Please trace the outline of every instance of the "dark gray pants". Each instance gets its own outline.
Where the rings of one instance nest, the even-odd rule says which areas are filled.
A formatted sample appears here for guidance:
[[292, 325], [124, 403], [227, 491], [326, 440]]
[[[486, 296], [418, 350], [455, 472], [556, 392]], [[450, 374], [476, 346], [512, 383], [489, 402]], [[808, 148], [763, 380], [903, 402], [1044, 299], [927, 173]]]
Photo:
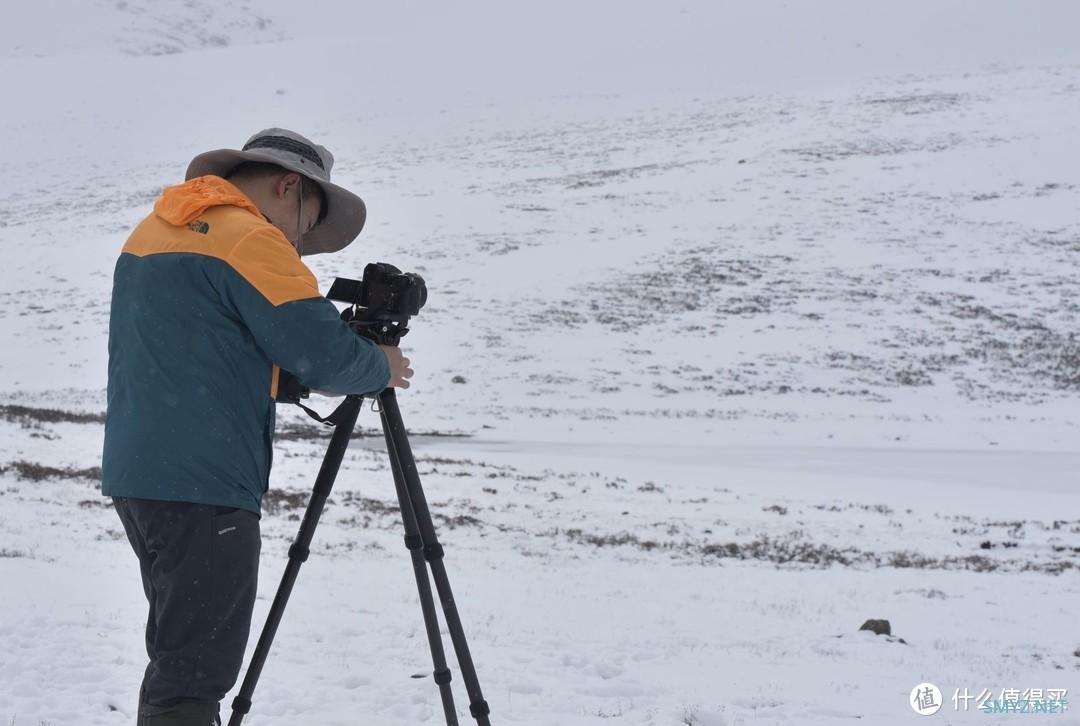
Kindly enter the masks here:
[[114, 497], [114, 504], [139, 563], [149, 610], [146, 627], [146, 647], [149, 658], [140, 693], [140, 724], [189, 724], [193, 726], [217, 723], [218, 704], [235, 683], [240, 670], [249, 633], [256, 588], [261, 540], [258, 515], [244, 510], [198, 504]]

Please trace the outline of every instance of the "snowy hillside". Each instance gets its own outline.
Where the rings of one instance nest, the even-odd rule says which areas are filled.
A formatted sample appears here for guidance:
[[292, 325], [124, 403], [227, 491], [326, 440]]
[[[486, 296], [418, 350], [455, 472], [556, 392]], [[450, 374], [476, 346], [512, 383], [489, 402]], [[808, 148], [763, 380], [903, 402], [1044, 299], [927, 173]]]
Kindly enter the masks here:
[[[335, 179], [365, 196], [371, 216], [362, 237], [339, 256], [310, 258], [323, 286], [378, 259], [425, 275], [431, 298], [405, 342], [418, 374], [402, 402], [494, 724], [909, 724], [911, 688], [929, 680], [946, 694], [941, 723], [986, 723], [984, 714], [953, 710], [954, 689], [1070, 688], [1080, 672], [1074, 608], [1080, 559], [1080, 339], [1080, 53], [1074, 39], [1080, 8], [1069, 2], [468, 3], [100, 2], [20, 5], [0, 32], [3, 153], [0, 157], [0, 323], [6, 340], [0, 365], [9, 393], [0, 417], [0, 724], [130, 724], [140, 676], [144, 609], [136, 565], [111, 506], [98, 493], [111, 270], [127, 233], [197, 152], [237, 144], [264, 126], [296, 127], [336, 153]], [[440, 724], [431, 668], [380, 437], [367, 435], [353, 446], [255, 697], [249, 724]], [[255, 623], [265, 616], [327, 437], [297, 412], [281, 410]], [[866, 618], [889, 618], [894, 637], [857, 632]], [[362, 431], [372, 435], [379, 419], [365, 412]], [[1055, 724], [1080, 724], [1071, 711], [1053, 717]]]

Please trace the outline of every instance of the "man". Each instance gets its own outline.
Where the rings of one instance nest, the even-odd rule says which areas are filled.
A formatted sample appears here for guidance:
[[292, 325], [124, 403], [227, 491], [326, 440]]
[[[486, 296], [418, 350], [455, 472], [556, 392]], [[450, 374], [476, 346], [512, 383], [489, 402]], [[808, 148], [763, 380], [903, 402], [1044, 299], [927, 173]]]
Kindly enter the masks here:
[[219, 702], [237, 680], [250, 627], [260, 548], [259, 511], [270, 473], [277, 387], [283, 369], [309, 388], [333, 394], [374, 394], [389, 386], [407, 388], [413, 372], [398, 348], [378, 346], [352, 332], [320, 290], [300, 255], [339, 251], [359, 235], [367, 214], [362, 199], [329, 181], [333, 155], [301, 135], [282, 129], [268, 129], [253, 136], [240, 151], [225, 149], [200, 154], [189, 164], [185, 184], [167, 188], [128, 240], [116, 265], [110, 322], [108, 400], [102, 470], [102, 492], [112, 499], [138, 560], [149, 609], [145, 638], [149, 658], [140, 693], [137, 726], [203, 726], [220, 723]]

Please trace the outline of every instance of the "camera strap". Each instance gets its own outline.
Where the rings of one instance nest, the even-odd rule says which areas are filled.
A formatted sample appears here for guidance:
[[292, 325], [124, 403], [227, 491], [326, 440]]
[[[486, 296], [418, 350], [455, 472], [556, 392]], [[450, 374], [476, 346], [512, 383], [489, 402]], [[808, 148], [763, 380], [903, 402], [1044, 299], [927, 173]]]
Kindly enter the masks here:
[[341, 404], [328, 416], [324, 417], [312, 409], [304, 405], [301, 401], [309, 397], [311, 391], [306, 387], [292, 374], [287, 370], [279, 369], [279, 378], [275, 401], [279, 403], [296, 404], [311, 418], [320, 423], [336, 427], [341, 421], [343, 415], [341, 411], [345, 404]]
[[[297, 400], [292, 402], [299, 407], [311, 418], [322, 424], [335, 427], [341, 424], [347, 415], [346, 408], [351, 396], [344, 401], [331, 413], [324, 418], [315, 411], [301, 403]], [[359, 397], [362, 405], [363, 397]]]

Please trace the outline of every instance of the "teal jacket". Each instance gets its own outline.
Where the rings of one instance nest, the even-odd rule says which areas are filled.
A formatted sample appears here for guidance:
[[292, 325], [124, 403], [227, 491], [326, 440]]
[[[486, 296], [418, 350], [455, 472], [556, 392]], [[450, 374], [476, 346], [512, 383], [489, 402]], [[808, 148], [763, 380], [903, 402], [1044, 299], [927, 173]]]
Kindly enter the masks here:
[[372, 342], [351, 332], [332, 303], [320, 295], [316, 280], [287, 239], [260, 214], [256, 206], [232, 183], [209, 175], [167, 189], [155, 204], [154, 212], [136, 227], [123, 249], [115, 267], [109, 333], [108, 398], [102, 466], [103, 495], [231, 506], [259, 513], [271, 467], [277, 387], [281, 368], [293, 373], [307, 388], [337, 394], [376, 394], [389, 383], [389, 367], [384, 353]]

